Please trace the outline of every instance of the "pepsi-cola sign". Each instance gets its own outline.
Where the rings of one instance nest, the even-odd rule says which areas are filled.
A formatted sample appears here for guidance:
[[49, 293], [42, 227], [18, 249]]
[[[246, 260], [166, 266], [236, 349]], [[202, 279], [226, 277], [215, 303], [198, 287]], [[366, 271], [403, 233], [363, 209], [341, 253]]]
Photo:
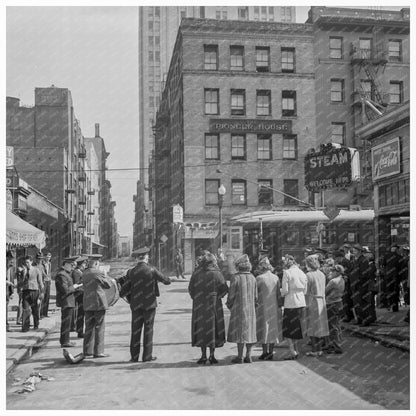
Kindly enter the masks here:
[[310, 151], [306, 156], [304, 161], [305, 165], [305, 186], [309, 191], [316, 192], [327, 189], [349, 186], [352, 181], [352, 163], [351, 150], [346, 147], [333, 147], [332, 144], [322, 145], [319, 151]]

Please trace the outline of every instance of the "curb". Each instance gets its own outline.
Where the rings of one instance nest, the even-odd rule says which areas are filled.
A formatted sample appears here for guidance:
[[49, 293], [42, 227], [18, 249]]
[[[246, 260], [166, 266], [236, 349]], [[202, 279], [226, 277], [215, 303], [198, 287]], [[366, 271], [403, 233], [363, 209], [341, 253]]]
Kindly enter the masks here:
[[341, 325], [342, 329], [356, 335], [363, 337], [368, 338], [372, 340], [377, 341], [382, 345], [388, 347], [393, 347], [401, 350], [405, 352], [410, 352], [410, 346], [403, 343], [392, 338], [382, 336], [369, 332], [360, 330], [350, 326]]

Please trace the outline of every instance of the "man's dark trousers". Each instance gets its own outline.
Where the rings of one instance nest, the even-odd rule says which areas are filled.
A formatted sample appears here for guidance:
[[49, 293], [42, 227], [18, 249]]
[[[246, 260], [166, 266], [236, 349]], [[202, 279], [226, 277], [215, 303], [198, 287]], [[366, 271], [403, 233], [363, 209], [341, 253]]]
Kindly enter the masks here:
[[30, 316], [32, 313], [34, 325], [34, 328], [37, 328], [39, 324], [39, 307], [38, 303], [39, 297], [39, 290], [23, 290], [22, 297], [22, 307], [23, 311], [22, 315], [22, 330], [27, 331], [30, 327]]
[[74, 307], [68, 307], [66, 308], [62, 308], [61, 311], [61, 323], [60, 340], [60, 344], [62, 345], [70, 343], [70, 332], [72, 321]]
[[131, 333], [130, 352], [132, 360], [136, 361], [139, 359], [140, 349], [140, 340], [143, 327], [144, 327], [143, 342], [143, 361], [150, 361], [152, 357], [153, 345], [153, 329], [156, 310], [157, 309], [153, 308], [148, 310], [140, 309], [132, 310]]
[[51, 282], [50, 280], [48, 281], [44, 281], [44, 296], [41, 303], [41, 307], [40, 316], [43, 317], [47, 317], [48, 315], [50, 296], [50, 292]]

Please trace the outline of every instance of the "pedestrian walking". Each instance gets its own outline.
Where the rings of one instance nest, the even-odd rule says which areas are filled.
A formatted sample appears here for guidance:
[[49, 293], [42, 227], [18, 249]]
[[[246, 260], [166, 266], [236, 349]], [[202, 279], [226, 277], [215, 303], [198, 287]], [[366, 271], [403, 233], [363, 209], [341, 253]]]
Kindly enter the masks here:
[[15, 286], [14, 283], [14, 258], [12, 257], [7, 257], [6, 268], [6, 331], [10, 333], [10, 328], [9, 324], [8, 317], [9, 302], [13, 295]]
[[33, 260], [31, 256], [25, 256], [25, 269], [23, 277], [22, 288], [22, 332], [27, 332], [30, 328], [30, 316], [33, 316], [34, 329], [38, 329], [39, 323], [39, 295], [43, 290], [42, 272], [38, 268], [33, 266]]
[[52, 270], [51, 257], [52, 257], [50, 252], [48, 252], [43, 260], [42, 264], [44, 271], [44, 285], [43, 298], [41, 303], [41, 307], [40, 314], [41, 318], [48, 317], [50, 297], [50, 291], [52, 276]]
[[183, 273], [183, 262], [184, 262], [182, 253], [180, 248], [177, 248], [174, 260], [175, 260], [176, 276], [177, 278], [181, 278], [185, 279], [185, 277]]
[[232, 276], [230, 287], [226, 304], [231, 313], [227, 337], [228, 342], [237, 343], [238, 356], [232, 359], [232, 363], [243, 363], [243, 356], [244, 344], [246, 347], [246, 354], [244, 360], [245, 363], [252, 363], [251, 353], [252, 347], [257, 340], [256, 333], [256, 318], [255, 309], [257, 301], [257, 286], [255, 277], [251, 273], [252, 266], [247, 255], [245, 254], [236, 259], [235, 263], [236, 273]]
[[[81, 285], [75, 294], [75, 304], [73, 316], [73, 321], [71, 330], [76, 331], [78, 338], [84, 338], [84, 325], [85, 317], [83, 305], [84, 289]], [[82, 284], [83, 282], [82, 276], [88, 264], [88, 258], [83, 256], [76, 259], [77, 266], [72, 272], [72, 279], [74, 284]]]
[[131, 331], [130, 348], [131, 362], [138, 362], [140, 353], [140, 343], [142, 331], [143, 331], [143, 351], [142, 358], [143, 362], [156, 360], [157, 358], [152, 355], [153, 351], [153, 330], [157, 304], [157, 298], [159, 295], [158, 282], [168, 285], [172, 282], [153, 266], [149, 265], [149, 248], [145, 247], [137, 250], [138, 262], [136, 266], [128, 271], [125, 282], [120, 291], [120, 297], [126, 297], [130, 304], [130, 309], [132, 314], [131, 323]]
[[328, 345], [324, 348], [326, 353], [331, 354], [340, 354], [343, 352], [340, 344], [341, 338], [341, 329], [339, 321], [343, 311], [343, 297], [345, 286], [344, 274], [345, 270], [343, 266], [339, 264], [336, 264], [331, 271], [325, 289], [325, 297], [327, 308], [327, 312], [329, 331], [329, 336]]
[[104, 353], [105, 323], [105, 313], [109, 306], [106, 294], [104, 289], [109, 289], [114, 283], [99, 269], [101, 254], [91, 254], [87, 256], [89, 258], [88, 267], [83, 273], [82, 278], [82, 282], [84, 292], [83, 297], [83, 306], [85, 318], [85, 328], [83, 346], [83, 353], [85, 357], [104, 358], [109, 356]]
[[257, 342], [262, 343], [262, 353], [259, 357], [260, 360], [273, 360], [274, 346], [283, 340], [282, 327], [282, 308], [284, 299], [281, 295], [279, 277], [272, 273], [273, 268], [267, 256], [260, 260], [257, 269], [260, 274], [256, 278], [258, 293], [258, 304], [256, 310], [256, 328]]
[[42, 290], [39, 291], [38, 304], [38, 306], [39, 320], [43, 318], [42, 311], [42, 305], [45, 294], [45, 284], [46, 272], [43, 261], [44, 259], [43, 253], [40, 251], [36, 253], [35, 258], [32, 264], [34, 268], [35, 267], [36, 267], [40, 270], [42, 277]]
[[322, 350], [324, 338], [329, 335], [328, 322], [325, 298], [325, 293], [326, 277], [324, 273], [319, 270], [319, 263], [315, 256], [308, 256], [306, 259], [306, 265], [307, 271], [306, 275], [307, 279], [306, 304], [306, 321], [307, 327], [306, 334], [310, 337], [312, 349], [313, 350], [306, 353], [307, 356], [322, 356]]
[[63, 259], [62, 266], [55, 276], [56, 296], [56, 305], [61, 308], [61, 317], [60, 340], [61, 348], [72, 347], [76, 345], [70, 341], [70, 333], [73, 315], [73, 311], [75, 307], [75, 292], [80, 287], [79, 284], [74, 284], [71, 275], [76, 263], [77, 256], [74, 256]]
[[23, 259], [20, 264], [17, 268], [16, 273], [16, 285], [18, 297], [18, 303], [16, 319], [16, 324], [18, 325], [22, 325], [23, 309], [23, 291], [24, 281], [26, 273], [25, 261]]
[[207, 346], [210, 351], [209, 360], [210, 364], [215, 364], [218, 362], [215, 356], [215, 349], [223, 346], [225, 342], [225, 330], [223, 306], [221, 299], [228, 293], [228, 287], [222, 274], [219, 269], [215, 256], [210, 253], [206, 253], [203, 258], [200, 267], [192, 274], [188, 289], [190, 295], [193, 301], [191, 330], [192, 346], [200, 347], [201, 351], [201, 357], [196, 363], [204, 365], [207, 361]]
[[285, 257], [281, 293], [284, 298], [283, 331], [283, 335], [287, 340], [289, 345], [290, 355], [284, 360], [293, 360], [297, 359], [299, 354], [298, 349], [298, 341], [304, 337], [306, 329], [305, 326], [305, 310], [306, 304], [305, 299], [305, 295], [307, 291], [307, 278], [304, 272], [298, 266], [293, 256], [287, 254]]

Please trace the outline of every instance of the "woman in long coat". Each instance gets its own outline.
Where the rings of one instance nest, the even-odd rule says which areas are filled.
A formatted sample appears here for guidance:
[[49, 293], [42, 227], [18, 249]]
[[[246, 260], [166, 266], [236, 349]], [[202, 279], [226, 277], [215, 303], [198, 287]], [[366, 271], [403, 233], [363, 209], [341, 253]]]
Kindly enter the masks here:
[[262, 344], [263, 353], [258, 358], [262, 360], [273, 360], [273, 355], [274, 345], [283, 340], [282, 329], [282, 313], [283, 299], [280, 292], [280, 282], [278, 276], [272, 273], [273, 269], [267, 257], [263, 257], [260, 261], [257, 268], [260, 274], [256, 277], [258, 292], [258, 305], [256, 309], [256, 319], [257, 341]]
[[200, 364], [205, 364], [207, 360], [207, 346], [210, 350], [209, 362], [214, 365], [218, 362], [215, 357], [215, 348], [222, 347], [225, 342], [225, 329], [223, 307], [221, 299], [228, 292], [228, 287], [218, 267], [215, 256], [210, 253], [206, 253], [203, 257], [199, 266], [194, 272], [191, 277], [188, 289], [190, 295], [193, 301], [192, 316], [192, 346], [201, 347], [201, 357], [197, 363]]
[[307, 334], [310, 338], [312, 347], [312, 351], [305, 353], [309, 356], [322, 356], [322, 349], [324, 338], [329, 335], [327, 312], [325, 297], [326, 278], [324, 273], [319, 270], [319, 264], [314, 256], [307, 256], [306, 261], [307, 272], [306, 275], [308, 280], [306, 296], [307, 316]]
[[248, 363], [252, 363], [251, 354], [252, 345], [257, 342], [256, 333], [256, 321], [255, 306], [257, 302], [257, 286], [255, 277], [251, 273], [252, 266], [247, 255], [245, 253], [235, 261], [235, 266], [237, 273], [232, 276], [227, 302], [227, 306], [231, 312], [228, 332], [227, 341], [237, 343], [238, 355], [231, 361], [234, 363], [243, 363], [243, 351], [246, 344], [246, 354], [244, 362]]

